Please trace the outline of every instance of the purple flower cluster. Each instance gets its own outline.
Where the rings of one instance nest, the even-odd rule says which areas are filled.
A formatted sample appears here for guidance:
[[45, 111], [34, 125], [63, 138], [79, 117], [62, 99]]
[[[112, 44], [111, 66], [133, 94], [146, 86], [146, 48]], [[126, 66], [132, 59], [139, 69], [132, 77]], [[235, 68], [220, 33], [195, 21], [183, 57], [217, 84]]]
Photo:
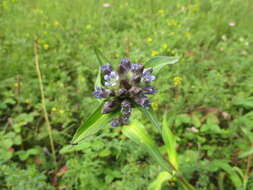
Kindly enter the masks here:
[[109, 113], [120, 109], [121, 114], [119, 118], [112, 120], [112, 127], [115, 127], [128, 124], [131, 113], [133, 107], [137, 104], [141, 106], [146, 109], [148, 109], [151, 102], [146, 95], [153, 94], [156, 92], [156, 89], [149, 84], [157, 78], [153, 74], [152, 76], [153, 69], [151, 68], [144, 69], [144, 65], [140, 63], [131, 63], [128, 58], [123, 58], [119, 67], [115, 72], [110, 64], [106, 64], [101, 66], [103, 85], [107, 88], [97, 87], [93, 93], [96, 98], [106, 98], [107, 100], [104, 105], [102, 111], [103, 114]]

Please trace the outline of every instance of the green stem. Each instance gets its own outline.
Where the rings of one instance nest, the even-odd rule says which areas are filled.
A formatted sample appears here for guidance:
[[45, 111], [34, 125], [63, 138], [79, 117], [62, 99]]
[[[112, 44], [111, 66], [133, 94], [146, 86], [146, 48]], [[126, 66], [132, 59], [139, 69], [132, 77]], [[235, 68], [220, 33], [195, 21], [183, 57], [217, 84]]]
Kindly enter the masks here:
[[[141, 112], [147, 117], [154, 127], [158, 129], [159, 133], [162, 134], [162, 131], [161, 126], [158, 120], [154, 114], [152, 109], [151, 106], [148, 110], [141, 107], [138, 107]], [[178, 169], [176, 169], [172, 163], [168, 160], [167, 161], [170, 166], [176, 173], [176, 175], [179, 181], [186, 190], [194, 190], [194, 188], [185, 178]], [[172, 172], [168, 169], [167, 170], [168, 172]]]
[[49, 119], [46, 107], [45, 98], [44, 89], [42, 79], [42, 77], [39, 65], [38, 47], [38, 45], [36, 41], [34, 43], [34, 47], [35, 65], [37, 74], [39, 82], [40, 91], [41, 95], [41, 99], [42, 107], [47, 128], [49, 139], [50, 144], [52, 153], [52, 157], [54, 164], [55, 168], [57, 168], [56, 154], [54, 142], [52, 132], [52, 128]]

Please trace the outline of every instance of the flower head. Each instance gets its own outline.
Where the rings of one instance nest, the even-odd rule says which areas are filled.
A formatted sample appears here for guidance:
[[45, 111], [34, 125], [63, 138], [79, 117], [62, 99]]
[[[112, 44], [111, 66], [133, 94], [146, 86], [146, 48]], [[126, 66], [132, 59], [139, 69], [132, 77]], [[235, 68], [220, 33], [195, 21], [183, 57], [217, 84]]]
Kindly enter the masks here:
[[141, 63], [131, 63], [128, 58], [123, 58], [117, 70], [113, 70], [112, 66], [109, 64], [105, 64], [101, 66], [102, 79], [102, 83], [104, 87], [96, 87], [93, 94], [96, 98], [105, 98], [106, 100], [102, 109], [102, 113], [105, 114], [113, 112], [119, 110], [120, 114], [119, 118], [114, 118], [111, 122], [112, 127], [115, 127], [123, 125], [128, 124], [129, 120], [133, 107], [139, 105], [146, 109], [148, 109], [151, 103], [149, 99], [146, 95], [148, 95], [156, 93], [156, 89], [149, 84], [157, 78], [153, 75], [152, 76], [153, 68], [148, 68], [144, 69], [144, 65]]
[[175, 86], [179, 86], [182, 82], [182, 78], [177, 76], [178, 77], [174, 77], [173, 79], [174, 83]]

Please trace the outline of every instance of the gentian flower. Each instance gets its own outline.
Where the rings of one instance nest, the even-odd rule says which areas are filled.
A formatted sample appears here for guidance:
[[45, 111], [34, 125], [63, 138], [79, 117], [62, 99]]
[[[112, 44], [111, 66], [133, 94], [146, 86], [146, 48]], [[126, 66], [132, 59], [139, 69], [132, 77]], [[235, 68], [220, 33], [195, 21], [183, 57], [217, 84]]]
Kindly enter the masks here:
[[106, 100], [102, 109], [102, 113], [105, 114], [120, 110], [120, 116], [112, 120], [111, 123], [112, 127], [115, 127], [128, 124], [130, 116], [131, 116], [132, 108], [138, 105], [142, 106], [143, 108], [148, 109], [151, 103], [150, 99], [145, 95], [150, 95], [156, 93], [156, 90], [150, 83], [154, 81], [156, 78], [153, 74], [152, 76], [153, 68], [148, 68], [144, 69], [144, 65], [141, 63], [131, 63], [128, 58], [123, 58], [117, 70], [113, 70], [112, 66], [109, 64], [105, 64], [101, 66], [102, 78], [102, 82], [104, 87], [96, 87], [93, 95], [97, 98], [105, 98]]

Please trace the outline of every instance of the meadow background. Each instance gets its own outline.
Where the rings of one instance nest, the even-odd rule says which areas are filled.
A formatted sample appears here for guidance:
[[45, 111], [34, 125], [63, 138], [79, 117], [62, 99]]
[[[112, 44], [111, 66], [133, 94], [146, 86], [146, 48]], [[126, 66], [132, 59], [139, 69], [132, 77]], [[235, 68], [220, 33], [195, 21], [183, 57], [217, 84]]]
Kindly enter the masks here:
[[[248, 173], [249, 179], [248, 189], [253, 189], [253, 176], [249, 170], [251, 163], [246, 164], [250, 156], [244, 152], [251, 151], [253, 120], [253, 2], [249, 0], [139, 0], [70, 0], [0, 0], [0, 190], [94, 190], [146, 190], [159, 173], [161, 169], [143, 149], [125, 137], [120, 128], [112, 129], [109, 125], [90, 140], [73, 147], [68, 146], [76, 130], [98, 104], [92, 93], [98, 68], [98, 63], [93, 50], [94, 46], [98, 47], [113, 64], [117, 65], [122, 57], [127, 57], [136, 62], [143, 62], [155, 55], [180, 56], [179, 63], [165, 68], [154, 85], [158, 88], [158, 93], [152, 97], [152, 105], [160, 120], [167, 111], [170, 127], [177, 138], [179, 158], [183, 172], [188, 180], [199, 190], [217, 190], [222, 178], [226, 190], [235, 189], [230, 170], [223, 166], [229, 166]], [[55, 143], [57, 163], [53, 162], [41, 101], [39, 84], [34, 61], [34, 40], [38, 42], [40, 67], [42, 75], [47, 109]], [[162, 148], [162, 141], [140, 113], [137, 119], [141, 120]], [[164, 183], [163, 189], [180, 189], [175, 179]]]

